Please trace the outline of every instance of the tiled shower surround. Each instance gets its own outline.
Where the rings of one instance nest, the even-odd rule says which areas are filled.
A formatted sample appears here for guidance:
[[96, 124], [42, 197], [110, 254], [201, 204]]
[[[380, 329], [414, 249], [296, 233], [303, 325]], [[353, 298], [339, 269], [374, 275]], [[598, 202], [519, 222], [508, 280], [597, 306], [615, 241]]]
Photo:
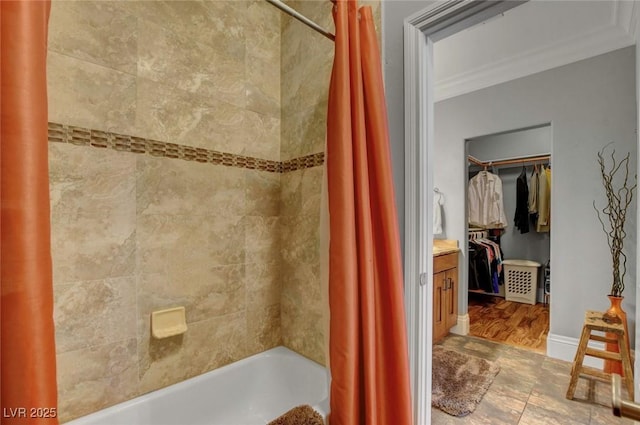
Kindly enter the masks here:
[[[63, 422], [188, 378], [281, 344], [324, 364], [324, 344], [319, 265], [319, 215], [328, 86], [333, 44], [263, 1], [53, 1], [50, 23], [48, 70], [52, 244], [60, 417]], [[182, 336], [159, 340], [150, 338], [150, 311], [178, 305], [186, 306], [188, 331]], [[289, 1], [292, 6], [328, 28], [333, 28], [329, 1]], [[378, 1], [371, 3], [379, 19]]]

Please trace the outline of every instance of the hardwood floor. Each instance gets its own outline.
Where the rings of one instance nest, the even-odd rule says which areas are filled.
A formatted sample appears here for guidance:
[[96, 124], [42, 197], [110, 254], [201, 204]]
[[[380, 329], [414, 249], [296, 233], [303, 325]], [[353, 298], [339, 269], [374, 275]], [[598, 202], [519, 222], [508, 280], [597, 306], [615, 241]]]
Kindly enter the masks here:
[[470, 322], [470, 335], [493, 341], [531, 350], [542, 353], [546, 353], [546, 339], [549, 329], [549, 306], [540, 303], [533, 305], [507, 301], [504, 298], [481, 294], [470, 294], [468, 310]]

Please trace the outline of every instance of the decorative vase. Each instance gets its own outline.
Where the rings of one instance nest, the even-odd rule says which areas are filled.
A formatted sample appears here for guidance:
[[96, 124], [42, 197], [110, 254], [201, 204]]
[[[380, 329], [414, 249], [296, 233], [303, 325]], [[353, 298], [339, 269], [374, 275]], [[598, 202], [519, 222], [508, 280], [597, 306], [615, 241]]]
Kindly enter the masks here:
[[603, 318], [605, 322], [614, 324], [618, 324], [623, 322], [623, 317], [626, 321], [626, 314], [622, 308], [621, 303], [624, 298], [625, 297], [619, 296], [608, 295], [610, 306], [608, 310], [604, 313]]
[[[628, 329], [626, 313], [622, 308], [621, 304], [624, 297], [608, 295], [610, 302], [610, 306], [603, 316], [603, 320], [609, 323], [622, 323], [625, 331], [625, 339], [628, 350], [630, 350]], [[605, 360], [604, 367], [604, 372], [618, 374], [622, 376], [624, 375], [621, 362], [613, 360]], [[617, 343], [613, 342], [612, 343], [606, 342], [606, 351], [618, 353], [620, 350]], [[606, 339], [616, 339], [616, 334], [606, 333]]]

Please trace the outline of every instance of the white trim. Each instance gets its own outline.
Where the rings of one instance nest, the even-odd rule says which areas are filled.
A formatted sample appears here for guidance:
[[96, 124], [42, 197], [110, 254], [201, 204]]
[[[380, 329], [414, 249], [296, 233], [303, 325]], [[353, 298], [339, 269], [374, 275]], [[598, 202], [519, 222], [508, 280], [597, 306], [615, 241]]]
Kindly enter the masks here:
[[[411, 255], [418, 247], [415, 212], [417, 208], [415, 204], [416, 200], [415, 192], [418, 178], [412, 176], [416, 171], [411, 167], [412, 163], [407, 160], [415, 155], [415, 146], [405, 146], [405, 233], [404, 290], [405, 311], [408, 340], [408, 349], [412, 391], [413, 396], [414, 413], [417, 407], [416, 400], [416, 389], [420, 376], [417, 372], [417, 365], [418, 351], [416, 347], [419, 341], [418, 326], [418, 314], [417, 293], [419, 274], [416, 255]], [[415, 61], [415, 55], [405, 55], [404, 80], [414, 80], [413, 70], [417, 68]], [[414, 122], [414, 117], [409, 114], [405, 114], [405, 132], [411, 132], [411, 138], [417, 137], [413, 134], [418, 123]], [[413, 45], [416, 34], [408, 34], [411, 28], [405, 28], [404, 42], [406, 50], [413, 50]], [[415, 96], [417, 92], [407, 90], [405, 82], [405, 90], [404, 94], [405, 106], [411, 103], [416, 103]]]
[[[432, 45], [435, 37], [453, 33], [476, 22], [519, 4], [515, 1], [498, 1], [451, 0], [444, 2], [436, 2], [404, 21], [405, 149], [405, 302], [415, 424], [426, 425], [431, 423], [432, 314], [433, 309], [432, 214], [433, 169], [432, 162], [434, 147], [433, 122], [434, 118], [433, 55]], [[420, 275], [426, 284], [420, 285]]]
[[541, 46], [535, 49], [527, 50], [492, 63], [441, 79], [436, 85], [436, 101], [439, 101], [471, 92], [557, 67], [565, 65], [611, 51], [629, 46], [634, 44], [634, 39], [624, 30], [617, 26], [609, 26], [609, 27], [597, 28], [586, 34], [581, 34], [577, 37], [567, 40], [554, 46]]
[[[424, 150], [425, 143], [414, 143], [405, 145], [405, 300], [414, 415], [417, 424], [430, 424], [431, 389], [431, 361], [432, 327], [426, 313], [432, 311], [433, 300], [428, 294], [432, 291], [433, 283], [429, 271], [431, 264], [425, 264], [425, 259], [432, 254], [432, 244], [428, 242], [430, 229], [425, 229], [419, 216], [430, 210], [423, 205], [425, 196], [420, 196], [426, 183], [425, 169], [419, 167], [421, 155], [425, 155]], [[422, 62], [424, 58], [420, 50], [426, 43], [424, 36], [419, 30], [412, 26], [405, 25], [405, 51], [414, 53], [405, 55], [405, 104], [407, 109], [416, 109], [412, 105], [423, 105], [427, 101], [422, 98], [426, 93], [420, 84], [423, 79], [416, 71], [424, 69], [429, 66]], [[424, 137], [426, 124], [421, 113], [407, 114], [405, 116], [405, 129], [406, 139], [420, 140]], [[425, 274], [427, 285], [420, 286], [420, 274]]]
[[[573, 362], [577, 350], [579, 339], [555, 334], [549, 333], [547, 339], [547, 356], [553, 358], [569, 362]], [[603, 360], [587, 356], [586, 356], [583, 363], [584, 365], [600, 369], [602, 369], [604, 364]], [[604, 349], [604, 343], [590, 341], [589, 346], [598, 349]]]
[[457, 324], [449, 330], [450, 332], [458, 335], [468, 335], [470, 330], [470, 319], [468, 313], [463, 315], [457, 315]]
[[[640, 19], [640, 15], [634, 6], [633, 21], [632, 25], [634, 29], [634, 33], [636, 40], [636, 46], [635, 50], [636, 58], [636, 106], [640, 97], [640, 31], [637, 31], [637, 23]], [[640, 262], [636, 261], [636, 315], [635, 320], [636, 324], [635, 329], [635, 350], [640, 350], [640, 309], [638, 308], [640, 301], [640, 279], [637, 278], [640, 276]], [[636, 355], [634, 362], [634, 383], [640, 382], [640, 360]], [[636, 223], [640, 223], [640, 200], [636, 195]], [[640, 237], [636, 237], [636, 252], [640, 252]], [[635, 402], [640, 402], [640, 391], [635, 391]], [[637, 147], [640, 146], [640, 136], [636, 130]], [[640, 123], [640, 108], [637, 108], [637, 123]], [[638, 160], [640, 160], [640, 147], [636, 155]]]

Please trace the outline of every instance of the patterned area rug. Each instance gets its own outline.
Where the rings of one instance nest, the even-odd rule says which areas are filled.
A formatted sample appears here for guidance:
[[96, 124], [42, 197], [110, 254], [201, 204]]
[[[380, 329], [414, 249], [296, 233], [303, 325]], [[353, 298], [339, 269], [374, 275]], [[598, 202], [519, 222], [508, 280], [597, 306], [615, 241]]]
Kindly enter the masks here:
[[321, 415], [308, 405], [301, 405], [290, 410], [268, 424], [269, 425], [324, 425], [324, 421]]
[[453, 416], [464, 416], [474, 411], [493, 381], [500, 369], [498, 364], [478, 357], [453, 351], [436, 345], [433, 349], [433, 357], [432, 402], [433, 406]]

